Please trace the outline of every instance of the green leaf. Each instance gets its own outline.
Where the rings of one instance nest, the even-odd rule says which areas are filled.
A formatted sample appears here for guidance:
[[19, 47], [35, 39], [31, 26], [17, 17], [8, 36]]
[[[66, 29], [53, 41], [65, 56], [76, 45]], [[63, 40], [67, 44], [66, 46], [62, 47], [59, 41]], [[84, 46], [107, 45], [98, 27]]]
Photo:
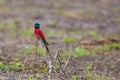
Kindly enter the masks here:
[[62, 40], [66, 43], [72, 43], [76, 40], [72, 37], [66, 37]]

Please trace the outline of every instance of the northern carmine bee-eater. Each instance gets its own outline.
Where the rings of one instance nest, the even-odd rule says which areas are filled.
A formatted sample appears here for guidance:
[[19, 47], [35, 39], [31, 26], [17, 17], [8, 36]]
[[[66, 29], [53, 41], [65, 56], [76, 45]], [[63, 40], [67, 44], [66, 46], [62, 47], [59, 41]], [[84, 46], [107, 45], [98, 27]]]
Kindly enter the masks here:
[[36, 37], [40, 42], [41, 40], [42, 45], [44, 45], [48, 53], [49, 52], [50, 54], [48, 47], [49, 44], [48, 43], [46, 40], [45, 36], [44, 35], [40, 26], [40, 22], [35, 22], [34, 27], [34, 33]]

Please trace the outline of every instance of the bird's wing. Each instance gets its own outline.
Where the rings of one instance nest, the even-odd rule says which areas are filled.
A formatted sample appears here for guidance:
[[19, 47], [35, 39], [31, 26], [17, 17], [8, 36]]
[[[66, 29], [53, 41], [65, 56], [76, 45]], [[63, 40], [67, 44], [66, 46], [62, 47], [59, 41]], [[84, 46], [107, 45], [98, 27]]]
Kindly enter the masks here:
[[42, 30], [39, 30], [39, 34], [41, 38], [42, 40], [43, 38], [43, 42], [44, 41], [46, 45], [49, 45], [45, 38], [44, 34], [43, 34]]
[[41, 38], [41, 39], [45, 40], [45, 37], [42, 31], [43, 30], [38, 29], [40, 30], [38, 32]]

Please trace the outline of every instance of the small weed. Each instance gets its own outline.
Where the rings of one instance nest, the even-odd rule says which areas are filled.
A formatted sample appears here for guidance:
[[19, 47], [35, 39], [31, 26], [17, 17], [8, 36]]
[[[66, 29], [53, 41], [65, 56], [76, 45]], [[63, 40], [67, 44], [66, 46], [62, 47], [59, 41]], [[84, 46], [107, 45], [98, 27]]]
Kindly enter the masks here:
[[51, 29], [52, 30], [48, 30], [47, 33], [47, 35], [50, 37], [54, 37], [55, 35], [55, 31]]
[[82, 15], [86, 12], [82, 9], [80, 9], [78, 13], [81, 15]]
[[120, 43], [113, 43], [112, 42], [111, 47], [116, 49], [120, 49]]
[[24, 30], [22, 33], [23, 36], [29, 36], [33, 34], [33, 29], [31, 28]]
[[88, 35], [92, 37], [98, 36], [97, 35], [96, 31], [88, 31]]
[[74, 75], [72, 78], [72, 80], [77, 80], [77, 76]]
[[19, 57], [14, 57], [14, 61], [19, 61], [20, 60]]
[[109, 44], [103, 44], [105, 45], [95, 47], [93, 50], [93, 51], [98, 52], [108, 51], [112, 49], [111, 48]]
[[39, 53], [37, 54], [41, 55], [45, 55], [46, 53], [45, 49], [40, 48], [38, 51]]
[[29, 80], [39, 80], [37, 79], [41, 76], [37, 75], [33, 75], [35, 76], [30, 76], [26, 79]]
[[96, 31], [90, 30], [92, 31], [88, 31], [88, 35], [91, 37], [101, 39], [102, 37], [102, 35], [97, 33]]
[[55, 13], [59, 15], [63, 13], [64, 11], [60, 9], [56, 9], [55, 12]]
[[2, 64], [4, 63], [0, 62], [0, 68], [4, 65]]
[[120, 12], [120, 6], [113, 8], [114, 11]]
[[93, 63], [92, 65], [91, 63], [87, 65], [84, 69], [84, 74], [87, 79], [90, 79], [91, 78], [93, 74], [90, 70], [92, 69]]
[[2, 78], [2, 80], [5, 80], [5, 78]]
[[16, 25], [15, 22], [12, 22], [7, 24], [7, 29], [10, 30], [15, 30], [16, 29]]
[[90, 54], [90, 51], [84, 48], [85, 47], [78, 46], [77, 48], [76, 46], [74, 53], [71, 55], [74, 57], [80, 57], [85, 56]]
[[15, 37], [17, 34], [15, 32], [17, 27], [14, 21], [12, 21], [6, 24], [6, 28], [9, 32], [9, 34], [11, 37]]
[[112, 80], [108, 77], [103, 76], [105, 75], [95, 75], [97, 76], [93, 76], [93, 80]]
[[81, 35], [82, 33], [83, 32], [76, 28], [73, 28], [72, 31], [73, 34], [77, 35]]
[[3, 64], [1, 61], [0, 63], [0, 69], [5, 70], [3, 71], [12, 70], [24, 70], [25, 69], [24, 65], [20, 62], [14, 64], [8, 63], [10, 64]]
[[4, 28], [5, 22], [3, 20], [0, 24], [0, 30]]
[[[68, 57], [70, 52], [68, 51], [63, 51], [61, 55], [62, 58], [65, 59]], [[65, 61], [64, 59], [63, 61]]]
[[[31, 46], [27, 48], [23, 50], [22, 49], [20, 53], [24, 54], [28, 54], [28, 55], [32, 53], [36, 52], [36, 48], [36, 46]], [[38, 48], [40, 49], [37, 49], [39, 51], [37, 51], [39, 55], [45, 55], [46, 53], [45, 49], [43, 49], [39, 47]]]
[[101, 52], [101, 50], [103, 50], [102, 46], [98, 46], [94, 48], [93, 51], [94, 53]]
[[114, 22], [119, 24], [120, 22], [120, 17], [116, 17], [118, 18], [114, 19]]
[[5, 2], [5, 0], [0, 0], [0, 4], [4, 4]]
[[56, 27], [57, 23], [54, 21], [50, 21], [49, 25], [52, 27]]
[[43, 66], [41, 70], [42, 73], [46, 73], [48, 70], [47, 66]]
[[61, 30], [57, 32], [59, 33], [57, 34], [63, 35], [65, 32]]
[[114, 64], [110, 66], [110, 69], [115, 69], [115, 65]]
[[72, 37], [64, 37], [63, 41], [66, 43], [69, 43], [67, 44], [75, 42], [75, 39]]
[[103, 46], [103, 50], [106, 51], [110, 51], [111, 49], [111, 45], [110, 44], [106, 44]]
[[99, 46], [93, 49], [95, 50], [92, 51], [98, 52], [107, 51], [107, 52], [111, 50], [112, 49], [120, 49], [120, 43], [113, 43], [109, 44], [104, 44], [103, 46]]

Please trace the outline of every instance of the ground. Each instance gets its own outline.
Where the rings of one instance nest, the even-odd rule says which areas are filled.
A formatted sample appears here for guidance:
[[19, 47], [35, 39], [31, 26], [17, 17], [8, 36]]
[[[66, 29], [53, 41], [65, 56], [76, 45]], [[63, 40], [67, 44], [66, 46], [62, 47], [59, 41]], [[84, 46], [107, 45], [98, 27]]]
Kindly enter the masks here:
[[54, 72], [51, 73], [52, 79], [50, 80], [62, 80], [61, 77], [64, 80], [120, 80], [120, 53], [119, 55], [120, 49], [120, 5], [119, 7], [120, 1], [118, 0], [72, 0], [64, 0], [66, 1], [58, 0], [4, 0], [0, 0], [0, 79], [3, 80], [48, 80], [48, 69], [45, 57], [47, 57], [47, 60], [49, 55], [47, 55], [44, 49], [43, 51], [39, 45], [38, 50], [38, 54], [36, 54], [36, 49], [35, 47], [36, 43], [36, 39], [33, 33], [33, 27], [35, 21], [40, 21], [42, 29], [46, 37], [49, 44], [49, 48], [53, 56], [58, 49], [60, 54], [63, 59], [61, 60], [64, 64], [67, 60], [66, 60], [71, 54], [68, 65], [65, 67], [64, 74], [61, 73], [62, 69], [60, 69], [58, 63], [54, 66], [55, 70], [60, 74], [56, 76]]

